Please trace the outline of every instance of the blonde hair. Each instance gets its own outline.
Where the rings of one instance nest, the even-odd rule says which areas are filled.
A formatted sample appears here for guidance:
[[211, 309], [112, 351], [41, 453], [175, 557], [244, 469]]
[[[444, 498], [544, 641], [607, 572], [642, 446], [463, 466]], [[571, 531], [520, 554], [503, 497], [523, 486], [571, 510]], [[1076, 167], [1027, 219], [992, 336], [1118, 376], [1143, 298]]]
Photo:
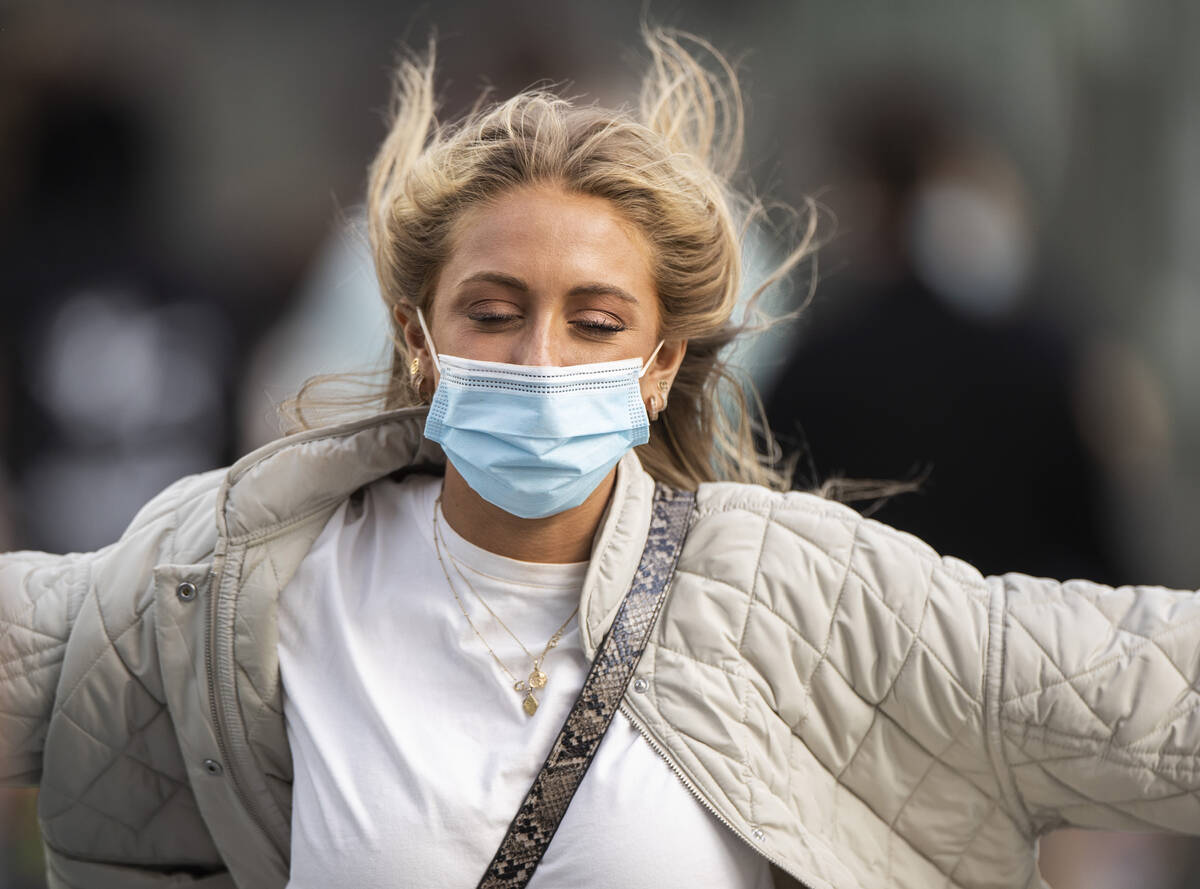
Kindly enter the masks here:
[[[729, 186], [739, 164], [744, 135], [744, 114], [736, 69], [706, 41], [693, 35], [644, 26], [643, 36], [651, 58], [636, 111], [577, 104], [547, 89], [531, 89], [487, 106], [480, 100], [460, 121], [446, 126], [437, 120], [433, 81], [435, 52], [404, 58], [397, 71], [389, 132], [370, 168], [367, 208], [368, 235], [383, 299], [393, 320], [391, 368], [381, 391], [360, 399], [388, 409], [421, 403], [422, 397], [409, 374], [409, 353], [395, 316], [396, 307], [410, 317], [418, 306], [426, 311], [451, 247], [455, 224], [465, 210], [523, 185], [546, 185], [606, 199], [643, 234], [652, 251], [653, 275], [660, 304], [660, 338], [689, 341], [667, 407], [651, 426], [650, 441], [636, 451], [646, 469], [655, 479], [690, 489], [705, 481], [742, 481], [786, 490], [791, 473], [779, 460], [756, 394], [722, 360], [722, 351], [753, 323], [758, 298], [811, 252], [817, 219], [811, 207], [798, 242], [748, 297], [747, 324], [733, 320], [742, 285], [742, 242], [768, 214], [762, 202], [740, 195]], [[289, 407], [297, 426], [308, 428], [303, 409], [315, 401], [308, 383]], [[701, 52], [716, 64], [712, 71], [699, 61]]]

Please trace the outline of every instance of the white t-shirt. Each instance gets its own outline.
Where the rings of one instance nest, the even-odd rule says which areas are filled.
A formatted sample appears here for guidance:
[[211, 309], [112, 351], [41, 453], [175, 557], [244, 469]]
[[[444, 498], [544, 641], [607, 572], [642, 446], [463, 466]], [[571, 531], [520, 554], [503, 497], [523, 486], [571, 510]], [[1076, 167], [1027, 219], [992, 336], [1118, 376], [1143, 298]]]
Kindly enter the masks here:
[[[433, 517], [441, 479], [413, 475], [400, 484], [385, 478], [367, 488], [361, 502], [343, 504], [334, 514], [280, 597], [278, 642], [286, 724], [294, 766], [290, 889], [475, 887], [542, 764], [588, 671], [575, 619], [542, 665], [549, 679], [532, 718], [522, 710], [522, 697], [469, 625], [449, 588], [434, 549]], [[534, 887], [737, 887], [769, 889], [769, 864], [700, 804], [623, 715], [618, 712], [529, 886]], [[535, 656], [577, 605], [587, 564], [530, 564], [493, 554], [464, 540], [440, 518], [443, 561], [467, 611], [497, 656], [519, 679], [528, 676], [532, 663], [456, 573], [455, 560], [474, 589]]]

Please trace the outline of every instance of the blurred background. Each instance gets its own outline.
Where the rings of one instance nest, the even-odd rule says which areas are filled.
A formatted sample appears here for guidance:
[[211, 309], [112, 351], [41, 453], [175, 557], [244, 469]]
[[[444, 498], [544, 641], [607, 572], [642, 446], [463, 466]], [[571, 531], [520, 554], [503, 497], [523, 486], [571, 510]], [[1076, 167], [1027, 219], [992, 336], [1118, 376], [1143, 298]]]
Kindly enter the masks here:
[[[746, 175], [760, 193], [796, 205], [811, 195], [824, 205], [819, 261], [770, 298], [776, 312], [799, 306], [814, 270], [821, 283], [797, 322], [774, 329], [745, 354], [784, 448], [798, 455], [797, 485], [861, 478], [921, 481], [919, 492], [859, 506], [990, 573], [1007, 571], [1197, 588], [1200, 572], [1200, 254], [1200, 5], [1182, 0], [1067, 0], [718, 3], [652, 3], [653, 19], [707, 36], [740, 63], [750, 113]], [[419, 47], [437, 27], [443, 104], [449, 116], [466, 108], [485, 84], [502, 96], [541, 80], [570, 81], [570, 91], [616, 105], [634, 100], [641, 67], [638, 2], [375, 2], [0, 2], [0, 549], [90, 550], [115, 539], [141, 503], [179, 475], [220, 466], [279, 434], [272, 407], [311, 373], [377, 367], [386, 350], [382, 311], [357, 225], [367, 164], [382, 135], [391, 63], [402, 40]], [[1041, 870], [1056, 889], [1200, 887], [1200, 852], [1190, 839], [1061, 831], [1042, 844]], [[0, 888], [44, 887], [33, 790], [0, 791]], [[761, 232], [750, 246], [755, 263], [778, 254], [788, 243]]]

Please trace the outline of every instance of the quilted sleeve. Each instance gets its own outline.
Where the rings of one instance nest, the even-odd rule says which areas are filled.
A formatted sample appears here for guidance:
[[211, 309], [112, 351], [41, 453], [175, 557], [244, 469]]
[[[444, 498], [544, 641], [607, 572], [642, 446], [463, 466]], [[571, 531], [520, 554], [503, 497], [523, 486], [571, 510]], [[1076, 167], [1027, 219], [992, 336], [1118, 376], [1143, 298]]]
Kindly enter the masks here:
[[70, 628], [88, 589], [94, 554], [61, 556], [30, 552], [0, 554], [0, 784], [35, 784], [40, 781], [43, 748]]
[[[146, 592], [138, 586], [161, 558], [177, 554], [178, 537], [196, 541], [200, 551], [210, 550], [215, 533], [213, 506], [223, 469], [180, 479], [148, 502], [135, 516], [119, 541], [94, 553], [62, 555], [28, 552], [0, 554], [0, 784], [38, 784], [42, 773], [42, 754], [71, 633], [83, 605], [92, 597], [105, 599], [107, 611], [141, 613]], [[73, 640], [75, 651], [91, 650], [84, 643], [98, 640]], [[196, 553], [186, 553], [188, 560], [196, 558]]]
[[1108, 587], [1084, 581], [1057, 582], [1012, 574], [987, 579], [991, 591], [988, 687], [991, 745], [1002, 781], [1039, 831], [1063, 825], [1110, 829], [1169, 831], [1200, 834], [1200, 593], [1174, 591], [1156, 587]]

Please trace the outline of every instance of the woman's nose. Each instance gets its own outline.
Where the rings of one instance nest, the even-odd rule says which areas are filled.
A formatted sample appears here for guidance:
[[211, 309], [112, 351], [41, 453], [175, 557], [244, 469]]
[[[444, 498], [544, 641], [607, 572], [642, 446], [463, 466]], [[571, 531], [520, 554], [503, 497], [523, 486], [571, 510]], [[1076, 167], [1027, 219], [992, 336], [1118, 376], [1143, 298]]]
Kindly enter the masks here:
[[549, 322], [535, 319], [531, 319], [524, 327], [515, 345], [514, 363], [530, 366], [555, 366], [559, 363], [557, 351], [554, 345], [553, 332]]

